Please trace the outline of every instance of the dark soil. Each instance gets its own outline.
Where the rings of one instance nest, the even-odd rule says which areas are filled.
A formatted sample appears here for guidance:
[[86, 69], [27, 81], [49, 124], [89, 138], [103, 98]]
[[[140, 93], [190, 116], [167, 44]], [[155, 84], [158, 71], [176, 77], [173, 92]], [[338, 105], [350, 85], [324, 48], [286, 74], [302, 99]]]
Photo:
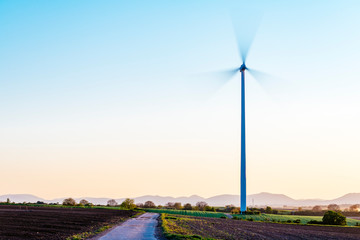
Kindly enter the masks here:
[[68, 237], [81, 232], [93, 231], [105, 225], [119, 223], [136, 214], [135, 211], [101, 209], [81, 208], [69, 208], [47, 207], [28, 207], [16, 205], [0, 205], [0, 239], [3, 240], [37, 239], [56, 240], [65, 239]]
[[313, 226], [290, 224], [283, 224], [271, 223], [255, 222], [227, 219], [208, 218], [190, 217], [179, 216], [178, 220], [173, 220], [177, 225], [189, 230], [194, 234], [204, 237], [228, 240], [245, 239], [277, 239], [281, 240], [282, 239], [286, 240], [299, 239], [326, 240], [345, 239], [352, 240], [360, 240], [360, 227], [345, 227], [323, 226]]
[[157, 219], [158, 222], [156, 227], [155, 230], [155, 236], [157, 240], [167, 240], [167, 239], [164, 235], [161, 225], [160, 214], [159, 217]]

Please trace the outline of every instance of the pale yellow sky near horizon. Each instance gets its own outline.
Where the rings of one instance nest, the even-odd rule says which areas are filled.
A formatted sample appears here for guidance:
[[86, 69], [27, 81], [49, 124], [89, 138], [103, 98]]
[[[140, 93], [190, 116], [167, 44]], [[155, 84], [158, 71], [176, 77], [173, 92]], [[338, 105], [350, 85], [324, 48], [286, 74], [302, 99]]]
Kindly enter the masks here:
[[[185, 110], [154, 114], [152, 119], [144, 120], [144, 116], [132, 115], [111, 121], [107, 120], [107, 124], [96, 124], [102, 121], [101, 117], [85, 121], [81, 124], [40, 122], [38, 127], [28, 128], [2, 129], [7, 138], [3, 139], [0, 149], [7, 166], [0, 170], [1, 194], [18, 193], [29, 193], [48, 199], [67, 196], [76, 197], [108, 197], [119, 198], [146, 195], [183, 196], [198, 195], [206, 197], [222, 194], [239, 194], [239, 137], [238, 116], [227, 103], [238, 96], [223, 95], [239, 83], [234, 82], [228, 84], [195, 111]], [[350, 192], [356, 192], [358, 179], [356, 164], [357, 156], [352, 154], [357, 149], [355, 132], [344, 132], [324, 122], [329, 116], [315, 113], [319, 119], [305, 119], [298, 113], [302, 105], [280, 106], [270, 99], [263, 102], [261, 108], [249, 97], [248, 105], [249, 109], [247, 130], [248, 194], [264, 192], [285, 194], [295, 199], [312, 198], [332, 199]], [[343, 137], [347, 142], [339, 142], [332, 138], [332, 133]], [[351, 117], [345, 116], [347, 121], [352, 121]], [[249, 84], [249, 89], [257, 86]], [[116, 121], [123, 121], [120, 126]]]

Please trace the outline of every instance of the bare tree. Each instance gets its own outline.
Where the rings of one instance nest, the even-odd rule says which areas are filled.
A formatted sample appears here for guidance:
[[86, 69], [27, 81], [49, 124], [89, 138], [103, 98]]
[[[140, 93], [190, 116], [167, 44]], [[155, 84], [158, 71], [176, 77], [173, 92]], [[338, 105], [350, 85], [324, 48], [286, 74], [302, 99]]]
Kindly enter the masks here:
[[208, 204], [206, 202], [202, 201], [201, 202], [197, 202], [196, 205], [196, 206], [200, 211], [204, 211], [206, 206], [208, 206]]
[[190, 203], [186, 203], [183, 208], [185, 210], [192, 210], [192, 205]]
[[165, 207], [168, 208], [174, 208], [174, 203], [173, 202], [169, 202], [165, 204]]
[[79, 204], [82, 205], [84, 205], [85, 206], [89, 204], [89, 202], [87, 200], [83, 199], [81, 200], [80, 200]]
[[135, 205], [139, 208], [143, 208], [144, 206], [144, 204], [142, 203], [138, 203]]
[[335, 211], [340, 211], [340, 206], [336, 204], [329, 204], [328, 206], [328, 210]]
[[182, 209], [182, 204], [180, 202], [176, 202], [174, 205], [174, 208], [178, 210]]
[[313, 207], [312, 210], [314, 212], [321, 212], [322, 211], [322, 207], [318, 205], [317, 205]]
[[144, 208], [154, 208], [157, 206], [151, 201], [146, 201], [144, 205]]
[[76, 205], [76, 201], [72, 198], [68, 198], [63, 200], [63, 205], [68, 206], [75, 206]]
[[353, 204], [355, 205], [351, 205], [349, 209], [351, 212], [358, 212], [360, 208], [360, 204]]
[[107, 206], [116, 206], [118, 203], [115, 201], [117, 200], [111, 199], [107, 201]]

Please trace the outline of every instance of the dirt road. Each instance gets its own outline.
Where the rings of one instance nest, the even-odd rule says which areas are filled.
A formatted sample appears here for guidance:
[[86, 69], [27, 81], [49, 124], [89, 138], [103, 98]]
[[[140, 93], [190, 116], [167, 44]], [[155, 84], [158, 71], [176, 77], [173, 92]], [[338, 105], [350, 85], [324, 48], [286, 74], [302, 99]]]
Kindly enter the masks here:
[[155, 236], [155, 231], [157, 224], [157, 217], [160, 215], [156, 213], [146, 213], [138, 217], [130, 219], [106, 233], [106, 234], [94, 239], [101, 240], [157, 240]]

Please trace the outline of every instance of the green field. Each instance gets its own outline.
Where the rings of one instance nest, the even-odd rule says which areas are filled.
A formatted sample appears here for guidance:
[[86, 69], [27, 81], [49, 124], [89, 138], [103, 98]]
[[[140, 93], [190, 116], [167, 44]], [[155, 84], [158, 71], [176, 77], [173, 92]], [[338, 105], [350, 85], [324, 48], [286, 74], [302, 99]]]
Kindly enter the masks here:
[[[255, 221], [263, 221], [274, 222], [272, 221], [279, 222], [285, 222], [289, 220], [293, 221], [297, 219], [299, 219], [301, 224], [305, 224], [311, 220], [322, 221], [322, 216], [306, 216], [290, 215], [286, 215], [266, 214], [262, 214], [260, 215], [232, 215], [244, 219], [252, 219]], [[351, 219], [347, 218], [347, 225], [350, 226], [355, 226], [357, 222], [360, 225], [360, 221], [358, 220]]]
[[[301, 224], [307, 224], [310, 220], [322, 221], [322, 216], [308, 216], [288, 215], [266, 214], [262, 214], [258, 215], [232, 215], [239, 218], [244, 219], [253, 219], [253, 221], [272, 222], [280, 222], [284, 223], [289, 220], [293, 221], [299, 219]], [[185, 210], [160, 209], [159, 209], [144, 209], [145, 211], [159, 213], [163, 213], [181, 215], [185, 215], [199, 217], [209, 217], [218, 218], [226, 216], [224, 213], [214, 212], [199, 211]], [[360, 220], [358, 220], [347, 218], [347, 226], [355, 226], [357, 222], [360, 225]]]
[[179, 210], [165, 209], [143, 209], [148, 212], [161, 213], [175, 214], [180, 215], [184, 215], [200, 217], [209, 217], [218, 218], [226, 216], [224, 213], [211, 212], [203, 211], [184, 210]]

